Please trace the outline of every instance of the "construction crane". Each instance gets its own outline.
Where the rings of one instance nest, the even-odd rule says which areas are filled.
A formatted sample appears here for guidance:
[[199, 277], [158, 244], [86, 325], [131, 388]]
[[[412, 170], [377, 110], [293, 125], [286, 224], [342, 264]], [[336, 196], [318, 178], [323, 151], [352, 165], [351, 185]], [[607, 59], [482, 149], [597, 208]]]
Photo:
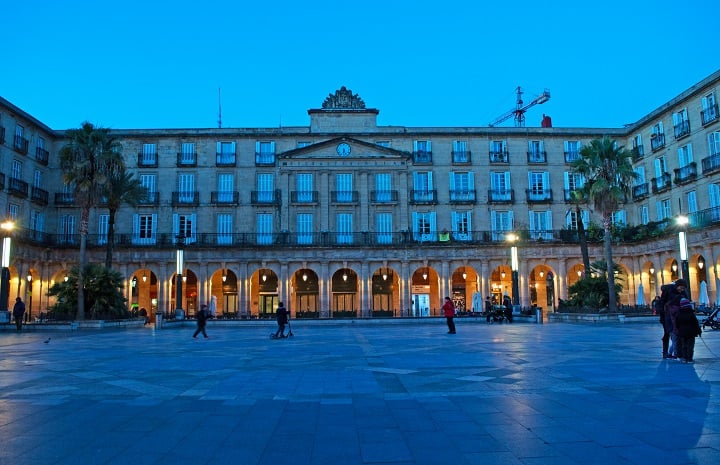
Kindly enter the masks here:
[[521, 97], [523, 93], [519, 85], [516, 90], [517, 95], [516, 108], [509, 111], [500, 116], [488, 124], [491, 128], [505, 121], [514, 116], [515, 126], [518, 127], [525, 127], [525, 117], [524, 113], [530, 108], [538, 104], [542, 104], [546, 102], [550, 99], [550, 94], [549, 90], [545, 89], [542, 94], [525, 105]]

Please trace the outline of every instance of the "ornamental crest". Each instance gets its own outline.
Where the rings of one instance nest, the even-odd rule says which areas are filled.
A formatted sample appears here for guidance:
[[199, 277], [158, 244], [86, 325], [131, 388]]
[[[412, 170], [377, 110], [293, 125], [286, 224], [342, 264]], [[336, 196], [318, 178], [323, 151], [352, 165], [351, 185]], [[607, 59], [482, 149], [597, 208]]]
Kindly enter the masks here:
[[344, 86], [343, 86], [333, 94], [329, 94], [322, 105], [322, 109], [365, 109], [365, 104], [361, 98], [356, 94], [354, 94]]

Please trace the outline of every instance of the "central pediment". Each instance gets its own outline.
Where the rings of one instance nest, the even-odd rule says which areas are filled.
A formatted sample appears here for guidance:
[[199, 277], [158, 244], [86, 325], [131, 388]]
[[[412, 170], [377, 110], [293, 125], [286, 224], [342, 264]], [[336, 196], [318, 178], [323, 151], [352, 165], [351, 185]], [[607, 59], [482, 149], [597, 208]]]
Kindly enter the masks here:
[[411, 154], [406, 152], [348, 137], [338, 137], [285, 152], [278, 155], [278, 160], [334, 160], [338, 162], [357, 160], [361, 159], [365, 161], [372, 159], [392, 161], [400, 161], [404, 162], [411, 158]]

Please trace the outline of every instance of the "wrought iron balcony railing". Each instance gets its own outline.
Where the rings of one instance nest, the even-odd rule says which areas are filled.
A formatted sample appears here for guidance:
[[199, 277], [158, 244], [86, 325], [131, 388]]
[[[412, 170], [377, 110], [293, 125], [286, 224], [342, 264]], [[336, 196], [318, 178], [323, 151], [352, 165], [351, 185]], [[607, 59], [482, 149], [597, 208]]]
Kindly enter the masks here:
[[702, 166], [702, 170], [703, 174], [708, 174], [720, 170], [720, 153], [714, 154], [701, 160]]
[[684, 120], [686, 121], [682, 121], [674, 126], [674, 136], [676, 140], [688, 136], [691, 132], [690, 128], [690, 124], [688, 120]]
[[488, 192], [488, 202], [490, 203], [513, 204], [515, 200], [514, 197], [514, 189], [489, 189]]
[[674, 170], [675, 178], [674, 180], [675, 184], [684, 184], [694, 180], [697, 178], [697, 163], [692, 162], [687, 165], [683, 167]]
[[653, 195], [664, 191], [672, 187], [672, 181], [670, 173], [664, 173], [661, 177], [657, 178], [653, 178], [651, 182], [652, 184], [652, 189]]
[[39, 147], [36, 147], [36, 160], [40, 163], [46, 166], [48, 165], [49, 161], [49, 152], [46, 150]]
[[489, 159], [490, 163], [509, 163], [509, 152], [505, 150], [506, 151], [492, 151], [492, 149], [489, 153]]
[[701, 111], [701, 117], [702, 125], [705, 126], [718, 120], [719, 113], [717, 103]]
[[633, 200], [637, 200], [645, 198], [649, 196], [649, 183], [646, 182], [633, 186], [632, 192]]
[[216, 205], [239, 205], [239, 191], [211, 191], [211, 204]]
[[529, 203], [551, 203], [553, 199], [552, 196], [552, 189], [526, 189], [527, 201]]
[[410, 204], [437, 204], [437, 190], [418, 190], [414, 189], [410, 191]]
[[172, 193], [172, 206], [199, 206], [199, 191], [177, 191]]
[[375, 190], [370, 192], [370, 202], [379, 204], [384, 203], [397, 203], [399, 198], [397, 190]]
[[472, 204], [476, 203], [476, 192], [473, 188], [473, 190], [450, 190], [450, 203], [457, 204]]
[[188, 152], [178, 152], [177, 155], [176, 167], [197, 167], [197, 154]]
[[432, 164], [432, 151], [421, 150], [417, 151], [414, 151], [412, 155], [413, 159], [413, 163], [418, 164]]
[[528, 163], [547, 163], [547, 151], [527, 151], [527, 159]]
[[653, 152], [659, 150], [665, 146], [665, 137], [663, 133], [656, 133], [658, 134], [653, 134], [651, 137], [651, 148]]
[[290, 191], [290, 202], [294, 204], [317, 204], [319, 197], [319, 191]]
[[471, 159], [471, 151], [452, 151], [452, 163], [457, 164], [470, 164], [472, 160]]

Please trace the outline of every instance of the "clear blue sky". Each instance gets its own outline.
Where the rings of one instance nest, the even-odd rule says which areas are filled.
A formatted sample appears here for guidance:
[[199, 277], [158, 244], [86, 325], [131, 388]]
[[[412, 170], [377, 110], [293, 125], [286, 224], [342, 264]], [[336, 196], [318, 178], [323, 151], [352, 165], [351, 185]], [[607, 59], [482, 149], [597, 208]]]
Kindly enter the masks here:
[[352, 1], [177, 1], [127, 0], [121, 2], [29, 0], [7, 2], [2, 9], [3, 66], [0, 72], [0, 95], [55, 129], [76, 128], [85, 120], [110, 128], [217, 128], [218, 91], [221, 87], [223, 127], [309, 126], [308, 109], [319, 108], [327, 95], [344, 85], [362, 97], [368, 107], [380, 109], [379, 125], [428, 126], [482, 126], [515, 106], [515, 88], [522, 85], [527, 102], [547, 88], [553, 93], [550, 101], [527, 112], [527, 126], [538, 126], [543, 112], [552, 116], [555, 127], [617, 127], [635, 121], [720, 68], [717, 37], [720, 2], [713, 0], [510, 1], [488, 2], [475, 0], [413, 1], [374, 0]]

